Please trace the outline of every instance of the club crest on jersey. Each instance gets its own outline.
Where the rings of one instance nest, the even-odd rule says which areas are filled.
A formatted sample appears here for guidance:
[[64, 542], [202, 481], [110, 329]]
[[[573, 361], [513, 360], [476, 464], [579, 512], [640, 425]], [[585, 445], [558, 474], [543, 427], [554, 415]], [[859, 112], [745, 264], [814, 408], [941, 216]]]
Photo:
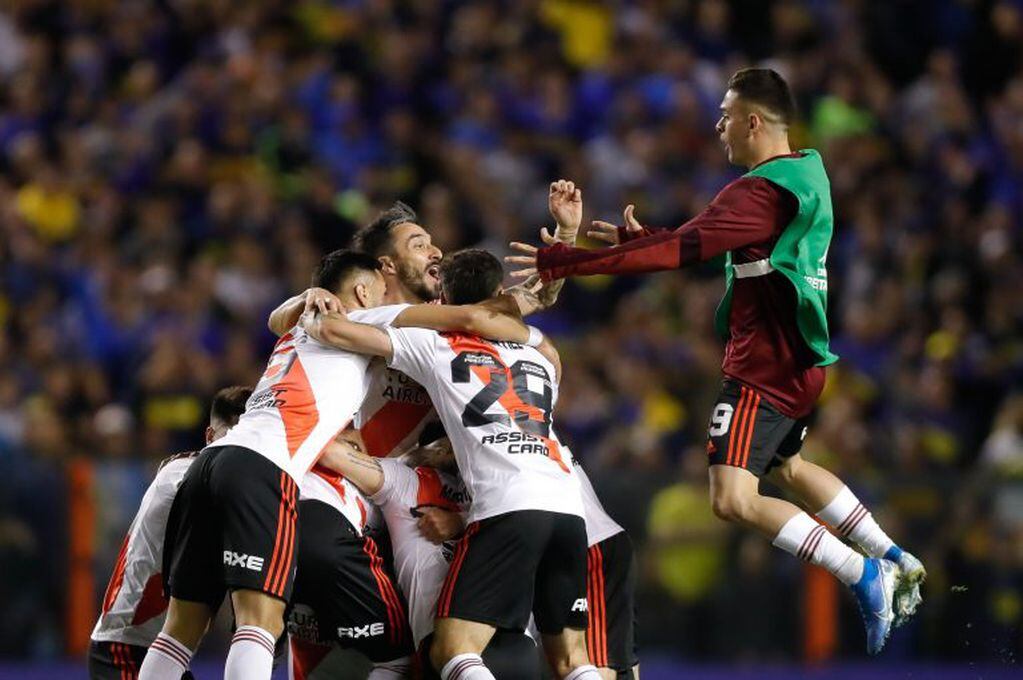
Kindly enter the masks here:
[[230, 567], [239, 567], [258, 572], [263, 571], [264, 558], [257, 556], [238, 553], [228, 550], [223, 550], [223, 563]]

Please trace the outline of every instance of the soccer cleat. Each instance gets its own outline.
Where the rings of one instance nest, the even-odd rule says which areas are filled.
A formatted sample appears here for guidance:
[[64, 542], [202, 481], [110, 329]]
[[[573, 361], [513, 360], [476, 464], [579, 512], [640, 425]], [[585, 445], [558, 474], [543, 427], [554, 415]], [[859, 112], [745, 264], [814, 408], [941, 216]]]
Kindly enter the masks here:
[[918, 607], [922, 602], [921, 585], [926, 578], [926, 571], [921, 561], [910, 553], [903, 551], [897, 561], [899, 571], [896, 581], [894, 600], [894, 626], [898, 627], [904, 624], [915, 614]]
[[891, 629], [894, 617], [893, 602], [899, 569], [897, 565], [887, 560], [875, 558], [864, 558], [863, 574], [859, 582], [852, 586], [863, 618], [867, 637], [867, 652], [872, 655], [879, 653], [884, 646]]

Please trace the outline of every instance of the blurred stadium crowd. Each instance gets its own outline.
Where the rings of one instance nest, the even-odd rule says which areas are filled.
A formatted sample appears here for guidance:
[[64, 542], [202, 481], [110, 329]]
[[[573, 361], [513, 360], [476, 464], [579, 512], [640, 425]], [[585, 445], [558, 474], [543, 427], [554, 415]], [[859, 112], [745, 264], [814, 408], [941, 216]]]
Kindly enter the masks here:
[[[200, 444], [207, 400], [221, 385], [253, 383], [271, 344], [265, 316], [283, 298], [304, 288], [321, 253], [345, 244], [355, 228], [396, 198], [408, 201], [445, 251], [476, 243], [503, 254], [510, 239], [533, 239], [546, 218], [546, 183], [562, 176], [584, 188], [585, 218], [616, 221], [629, 201], [646, 225], [680, 225], [734, 176], [713, 131], [724, 81], [738, 66], [767, 62], [790, 80], [802, 111], [793, 142], [821, 149], [831, 176], [837, 224], [829, 260], [834, 348], [839, 354], [804, 452], [828, 462], [881, 517], [893, 536], [926, 560], [932, 576], [919, 623], [892, 643], [895, 657], [1015, 662], [1023, 647], [1023, 53], [1023, 1], [496, 0], [302, 0], [235, 3], [227, 0], [10, 0], [0, 10], [0, 549], [0, 655], [37, 658], [62, 655], [69, 535], [67, 465], [80, 457], [95, 462], [98, 506], [96, 572], [100, 597], [116, 548], [159, 458]], [[642, 278], [577, 279], [538, 323], [558, 339], [567, 366], [557, 416], [562, 432], [641, 551], [640, 637], [644, 649], [695, 659], [792, 659], [801, 656], [803, 567], [750, 533], [734, 531], [713, 517], [706, 499], [705, 422], [717, 389], [721, 344], [712, 333], [712, 313], [723, 286], [719, 266]], [[860, 655], [859, 621], [843, 609], [839, 656]]]

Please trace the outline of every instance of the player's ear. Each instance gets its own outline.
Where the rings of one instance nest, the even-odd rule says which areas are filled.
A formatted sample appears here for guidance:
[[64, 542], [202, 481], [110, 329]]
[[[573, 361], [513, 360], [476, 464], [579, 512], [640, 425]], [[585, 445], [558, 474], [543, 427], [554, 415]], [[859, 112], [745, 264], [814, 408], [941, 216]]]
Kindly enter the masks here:
[[369, 291], [367, 286], [363, 283], [356, 283], [354, 287], [354, 291], [356, 299], [361, 307], [369, 307]]
[[384, 274], [397, 274], [397, 266], [392, 257], [384, 255], [377, 258], [381, 264], [381, 268], [380, 271]]
[[207, 426], [205, 433], [205, 442], [207, 445], [211, 444], [214, 440], [216, 436], [216, 430], [211, 426]]

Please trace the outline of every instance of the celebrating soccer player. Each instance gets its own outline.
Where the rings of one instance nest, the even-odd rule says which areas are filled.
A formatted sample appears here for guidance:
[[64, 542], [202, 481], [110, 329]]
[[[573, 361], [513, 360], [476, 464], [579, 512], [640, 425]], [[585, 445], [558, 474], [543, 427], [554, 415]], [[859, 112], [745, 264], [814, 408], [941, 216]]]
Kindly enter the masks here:
[[[826, 569], [853, 589], [864, 616], [869, 653], [881, 651], [893, 622], [898, 626], [914, 613], [920, 601], [919, 585], [926, 575], [922, 563], [891, 540], [847, 486], [833, 474], [799, 456], [808, 418], [824, 385], [825, 367], [839, 358], [830, 351], [826, 312], [827, 284], [826, 260], [833, 228], [830, 186], [818, 151], [809, 149], [792, 152], [787, 133], [796, 108], [787, 84], [773, 69], [742, 69], [730, 78], [716, 128], [731, 163], [749, 168], [744, 176], [726, 186], [699, 215], [675, 230], [650, 231], [641, 227], [627, 207], [623, 228], [597, 221], [589, 235], [614, 246], [595, 251], [556, 244], [539, 249], [526, 244], [511, 244], [524, 255], [509, 257], [507, 261], [524, 266], [515, 276], [539, 276], [546, 281], [574, 275], [654, 272], [704, 261], [726, 253], [726, 291], [716, 315], [716, 327], [727, 340], [723, 369], [725, 380], [709, 424], [710, 487], [714, 512], [721, 518], [760, 530], [783, 550]], [[835, 531], [857, 543], [868, 555], [864, 558], [793, 503], [759, 494], [759, 477], [765, 477], [796, 496]]]
[[[198, 454], [194, 451], [174, 455], [163, 461], [156, 476], [146, 492], [122, 546], [104, 597], [101, 612], [91, 636], [88, 665], [90, 680], [123, 680], [136, 677], [148, 650], [164, 623], [168, 602], [163, 593], [162, 562], [167, 521], [173, 500], [184, 476]], [[225, 435], [245, 410], [245, 404], [252, 391], [249, 387], [234, 386], [221, 389], [215, 395], [211, 405], [205, 439], [207, 446]], [[185, 670], [181, 677], [191, 679], [191, 673]]]

